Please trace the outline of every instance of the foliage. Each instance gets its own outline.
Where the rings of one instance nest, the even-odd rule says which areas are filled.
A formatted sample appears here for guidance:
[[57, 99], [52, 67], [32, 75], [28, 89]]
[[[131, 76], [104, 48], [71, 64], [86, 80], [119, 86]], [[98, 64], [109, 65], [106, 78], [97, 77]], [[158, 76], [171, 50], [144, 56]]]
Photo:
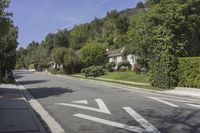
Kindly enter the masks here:
[[126, 71], [131, 69], [131, 65], [129, 61], [121, 61], [123, 62], [119, 62], [117, 65], [117, 69], [121, 71]]
[[34, 64], [30, 64], [28, 68], [29, 69], [35, 69], [35, 68]]
[[62, 69], [60, 70], [53, 68], [48, 68], [48, 72], [50, 72], [52, 74], [63, 74], [63, 70]]
[[83, 70], [81, 71], [84, 72], [86, 77], [95, 77], [103, 75], [107, 72], [106, 71], [105, 68], [104, 70], [102, 66], [91, 66], [87, 68], [86, 68]]
[[116, 63], [114, 62], [110, 62], [106, 64], [105, 67], [109, 72], [113, 72], [115, 69]]
[[11, 13], [6, 12], [6, 8], [8, 8], [10, 0], [1, 0], [0, 3], [0, 84], [4, 77], [7, 78], [9, 78], [8, 77], [7, 73], [11, 73], [11, 71], [14, 67], [16, 62], [16, 50], [18, 43], [17, 44], [18, 33], [18, 29], [15, 27], [14, 26], [10, 17], [11, 17]]
[[11, 21], [10, 19], [11, 13], [6, 12], [5, 9], [8, 8], [9, 4], [10, 1], [8, 0], [1, 0], [0, 3], [0, 30], [1, 28], [0, 33], [0, 38], [4, 36], [8, 33], [9, 28], [11, 25]]
[[143, 2], [138, 2], [136, 7], [139, 8], [144, 8], [144, 6]]
[[57, 70], [57, 65], [60, 66], [64, 63], [64, 57], [67, 52], [67, 49], [63, 47], [58, 47], [60, 48], [55, 48], [53, 51], [53, 58], [56, 64], [56, 68]]
[[82, 59], [77, 55], [76, 54], [74, 50], [70, 49], [68, 49], [65, 54], [64, 57], [64, 61], [63, 68], [64, 72], [69, 74], [76, 73], [80, 72], [83, 67]]
[[75, 26], [71, 31], [69, 36], [70, 38], [70, 47], [75, 49], [79, 49], [87, 42], [89, 34], [89, 26], [88, 24], [84, 24], [84, 25]]
[[178, 84], [179, 86], [190, 87], [195, 87], [200, 88], [200, 57], [190, 57], [186, 58], [180, 58], [179, 61], [178, 74], [179, 76], [179, 84]]
[[153, 86], [164, 88], [172, 88], [176, 86], [178, 81], [177, 73], [178, 63], [177, 57], [188, 56], [194, 56], [200, 54], [199, 47], [198, 43], [200, 42], [199, 38], [200, 28], [199, 29], [200, 21], [200, 13], [199, 11], [200, 1], [196, 1], [190, 0], [186, 1], [176, 0], [147, 0], [148, 10], [144, 10], [144, 14], [139, 14], [131, 18], [129, 29], [127, 33], [129, 41], [129, 45], [127, 46], [130, 51], [129, 52], [138, 54], [142, 58], [146, 60], [148, 64], [147, 68], [150, 68], [151, 82]]
[[99, 65], [103, 65], [106, 61], [107, 56], [106, 53], [106, 49], [104, 45], [97, 43], [92, 42], [87, 44], [81, 49], [81, 52], [83, 61], [86, 66]]

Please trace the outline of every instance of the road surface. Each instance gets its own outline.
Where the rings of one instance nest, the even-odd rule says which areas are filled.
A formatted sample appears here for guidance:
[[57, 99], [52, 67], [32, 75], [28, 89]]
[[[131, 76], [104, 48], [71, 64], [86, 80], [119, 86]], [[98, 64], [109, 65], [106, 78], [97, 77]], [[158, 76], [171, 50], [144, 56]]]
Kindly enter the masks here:
[[[130, 91], [126, 89], [113, 86], [107, 84], [97, 83], [93, 81], [85, 80], [81, 80], [77, 78], [67, 77], [63, 77], [48, 75], [44, 73], [21, 71], [15, 71], [14, 75], [17, 81], [29, 92], [33, 99], [37, 100], [42, 107], [57, 123], [64, 132], [69, 133], [200, 133], [200, 101], [196, 99], [192, 99], [152, 93], [143, 91], [135, 90]], [[43, 120], [48, 123], [48, 119]]]

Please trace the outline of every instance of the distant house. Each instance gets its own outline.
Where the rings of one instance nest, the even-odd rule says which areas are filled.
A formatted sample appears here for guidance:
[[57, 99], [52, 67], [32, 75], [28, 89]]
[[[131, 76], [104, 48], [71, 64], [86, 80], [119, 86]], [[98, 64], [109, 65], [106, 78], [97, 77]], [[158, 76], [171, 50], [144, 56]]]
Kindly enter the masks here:
[[109, 62], [114, 62], [116, 64], [116, 68], [117, 68], [117, 64], [121, 62], [126, 60], [129, 61], [132, 67], [132, 70], [137, 62], [138, 56], [134, 54], [127, 54], [126, 56], [125, 52], [125, 48], [123, 46], [122, 48], [109, 50], [110, 49], [107, 49], [107, 53], [109, 60]]

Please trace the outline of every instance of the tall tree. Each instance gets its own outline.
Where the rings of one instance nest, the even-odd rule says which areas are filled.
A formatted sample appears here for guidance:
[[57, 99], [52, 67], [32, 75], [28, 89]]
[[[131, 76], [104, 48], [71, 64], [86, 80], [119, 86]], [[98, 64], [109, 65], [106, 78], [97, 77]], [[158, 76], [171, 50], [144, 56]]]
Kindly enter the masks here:
[[17, 28], [13, 26], [12, 22], [10, 17], [11, 17], [12, 14], [5, 11], [6, 8], [8, 8], [10, 0], [1, 0], [0, 3], [0, 39], [0, 84], [2, 79], [2, 78], [5, 74], [7, 77], [7, 73], [11, 71], [13, 68], [15, 64], [16, 58], [15, 60], [16, 54], [16, 48], [18, 43], [17, 42], [18, 33]]

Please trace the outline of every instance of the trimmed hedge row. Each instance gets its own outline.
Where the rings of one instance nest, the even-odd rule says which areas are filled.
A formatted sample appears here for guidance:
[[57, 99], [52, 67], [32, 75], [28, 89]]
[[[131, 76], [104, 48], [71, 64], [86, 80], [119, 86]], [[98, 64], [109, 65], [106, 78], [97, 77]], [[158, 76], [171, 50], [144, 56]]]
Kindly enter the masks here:
[[101, 66], [90, 66], [90, 67], [82, 69], [81, 72], [81, 73], [85, 73], [85, 76], [88, 77], [97, 77], [105, 74], [106, 72], [106, 70]]
[[179, 61], [178, 76], [179, 74], [179, 81], [178, 85], [184, 87], [191, 87], [200, 88], [200, 57], [189, 57], [187, 58], [180, 58]]

